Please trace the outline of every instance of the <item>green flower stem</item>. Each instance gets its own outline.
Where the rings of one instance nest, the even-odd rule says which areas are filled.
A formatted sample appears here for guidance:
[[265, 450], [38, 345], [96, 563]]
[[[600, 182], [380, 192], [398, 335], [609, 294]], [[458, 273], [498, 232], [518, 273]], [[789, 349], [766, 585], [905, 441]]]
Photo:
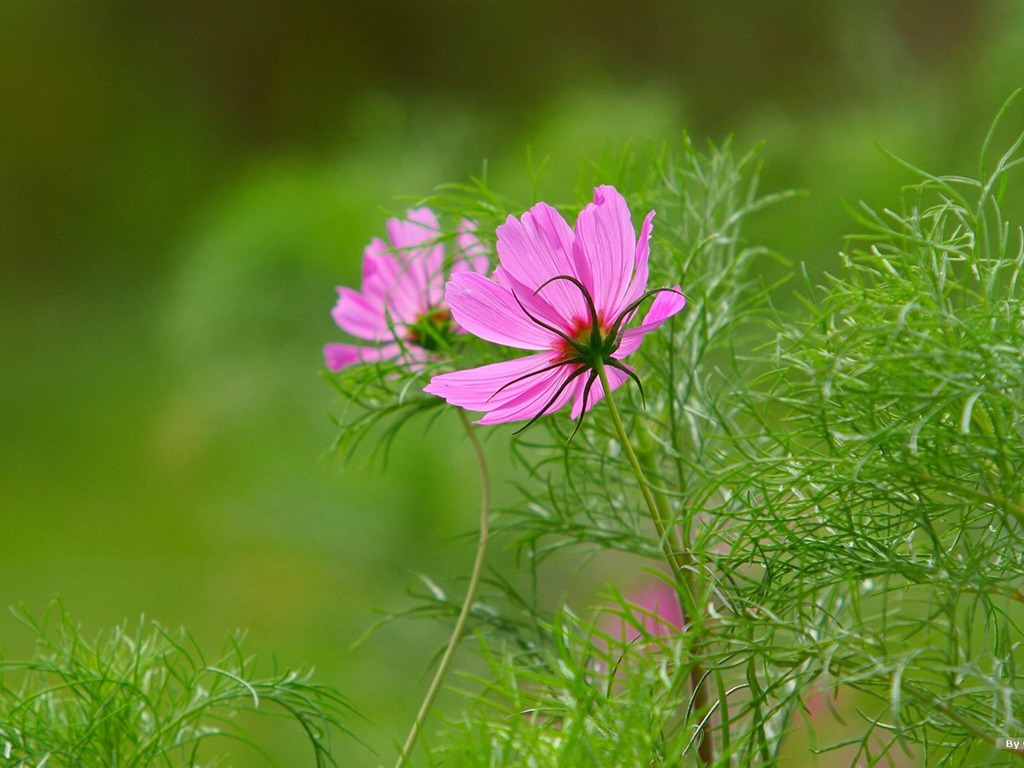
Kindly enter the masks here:
[[[692, 560], [688, 551], [674, 550], [667, 528], [671, 521], [668, 503], [663, 494], [649, 483], [627, 433], [614, 400], [604, 364], [599, 360], [596, 366], [606, 401], [620, 442], [636, 478], [654, 524], [664, 554], [679, 588], [683, 625], [699, 636], [702, 616], [697, 603], [697, 592], [693, 583]], [[704, 713], [708, 707], [707, 692], [701, 684], [704, 674], [699, 662], [694, 661], [689, 672], [694, 699], [695, 709], [698, 713]], [[715, 762], [713, 740], [710, 732], [704, 731], [698, 749], [701, 762], [709, 767]], [[696, 639], [690, 649], [700, 644]]]
[[687, 602], [692, 605], [694, 597], [686, 571], [688, 564], [686, 554], [674, 550], [666, 528], [666, 520], [654, 495], [654, 491], [647, 480], [624, 426], [612, 396], [606, 370], [603, 363], [599, 361], [596, 368], [618, 437], [636, 478], [657, 532], [662, 550], [679, 586], [687, 595]]
[[487, 549], [489, 530], [489, 484], [487, 463], [481, 444], [464, 411], [459, 409], [459, 416], [471, 443], [477, 462], [481, 485], [480, 498], [479, 535], [476, 553], [465, 597], [451, 637], [397, 760], [394, 768], [403, 768], [415, 744], [453, 658], [458, 644], [462, 637], [482, 574]]
[[[680, 574], [682, 578], [680, 585], [686, 592], [688, 604], [696, 615], [688, 617], [699, 631], [702, 627], [702, 617], [697, 609], [700, 603], [693, 584], [692, 569], [693, 559], [689, 550], [689, 537], [679, 532], [679, 526], [675, 524], [666, 495], [655, 487], [650, 487], [658, 514], [659, 534], [673, 547], [672, 557], [679, 565], [678, 582]], [[635, 450], [644, 478], [656, 475], [656, 469], [649, 436], [644, 440], [646, 433], [641, 433], [641, 446]]]

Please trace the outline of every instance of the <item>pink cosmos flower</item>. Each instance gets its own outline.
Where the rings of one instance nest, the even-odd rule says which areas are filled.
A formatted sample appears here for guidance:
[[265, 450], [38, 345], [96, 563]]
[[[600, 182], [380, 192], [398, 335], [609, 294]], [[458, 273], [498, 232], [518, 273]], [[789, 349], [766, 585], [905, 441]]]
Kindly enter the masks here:
[[658, 579], [640, 593], [635, 602], [638, 610], [634, 612], [634, 618], [647, 634], [656, 637], [673, 637], [683, 630], [683, 619], [678, 596], [674, 588], [665, 581]]
[[[613, 391], [629, 377], [640, 383], [633, 369], [621, 361], [639, 347], [643, 337], [685, 306], [685, 298], [678, 287], [647, 291], [649, 246], [654, 210], [647, 215], [637, 239], [625, 198], [611, 185], [595, 188], [594, 201], [581, 211], [572, 230], [553, 207], [540, 202], [518, 219], [511, 216], [496, 230], [499, 265], [492, 279], [467, 271], [453, 275], [446, 288], [446, 298], [455, 319], [465, 330], [487, 341], [536, 352], [516, 359], [435, 376], [424, 390], [460, 407], [487, 413], [477, 424], [492, 424], [529, 419], [527, 427], [544, 414], [558, 410], [572, 399], [571, 418], [580, 418], [604, 395], [596, 368], [602, 363]], [[640, 325], [627, 328], [642, 301], [657, 296]]]
[[624, 600], [616, 600], [614, 606], [601, 614], [597, 631], [594, 636], [596, 644], [605, 652], [597, 658], [604, 660], [606, 671], [623, 680], [635, 671], [635, 665], [648, 657], [666, 652], [684, 631], [684, 623], [677, 592], [667, 580], [656, 578], [639, 584], [628, 592]]
[[[323, 351], [327, 367], [334, 372], [353, 364], [403, 357], [413, 364], [423, 363], [451, 332], [462, 332], [452, 322], [449, 310], [443, 299], [444, 245], [439, 241], [440, 229], [436, 215], [428, 207], [408, 211], [405, 219], [391, 218], [386, 223], [388, 243], [375, 237], [364, 251], [361, 293], [346, 287], [338, 287], [338, 300], [331, 314], [338, 326], [364, 344], [327, 343]], [[452, 273], [485, 272], [489, 266], [485, 248], [475, 235], [473, 223], [463, 220], [458, 231]]]
[[605, 615], [602, 621], [603, 631], [611, 638], [624, 645], [632, 645], [642, 638], [658, 639], [663, 638], [670, 639], [679, 635], [683, 629], [683, 618], [678, 596], [671, 584], [660, 578], [645, 583], [628, 593], [628, 605], [632, 610], [616, 611]]

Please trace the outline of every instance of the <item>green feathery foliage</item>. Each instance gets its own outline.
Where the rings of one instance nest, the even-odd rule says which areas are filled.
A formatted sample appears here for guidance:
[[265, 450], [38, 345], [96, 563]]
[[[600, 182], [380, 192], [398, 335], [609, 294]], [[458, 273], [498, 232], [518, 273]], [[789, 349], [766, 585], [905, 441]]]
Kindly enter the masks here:
[[6, 765], [22, 768], [67, 766], [174, 767], [224, 764], [222, 759], [238, 753], [261, 755], [272, 765], [270, 757], [239, 720], [244, 713], [285, 719], [306, 736], [316, 766], [338, 765], [332, 756], [333, 732], [351, 734], [341, 721], [352, 713], [349, 704], [332, 689], [310, 682], [307, 676], [288, 671], [255, 677], [252, 659], [244, 655], [236, 639], [225, 655], [209, 662], [186, 632], [171, 632], [151, 622], [140, 622], [137, 627], [121, 626], [89, 642], [59, 606], [54, 627], [23, 613], [17, 616], [36, 637], [36, 653], [28, 661], [0, 661], [0, 753]]
[[862, 709], [860, 733], [850, 739], [862, 764], [884, 764], [887, 748], [872, 745], [895, 744], [926, 765], [994, 765], [1012, 760], [994, 748], [998, 738], [1017, 735], [1024, 711], [1019, 673], [1024, 562], [1020, 545], [1024, 515], [1021, 473], [1024, 468], [1024, 288], [1018, 279], [1024, 260], [1021, 224], [1006, 220], [1000, 204], [1010, 170], [1020, 162], [1021, 137], [990, 167], [986, 141], [978, 180], [928, 175], [907, 191], [902, 210], [877, 213], [863, 206], [856, 218], [865, 231], [824, 286], [803, 296], [803, 314], [778, 322], [775, 343], [760, 352], [771, 368], [743, 397], [760, 430], [739, 440], [711, 472], [696, 498], [719, 519], [732, 519], [735, 529], [728, 551], [715, 559], [725, 613], [734, 617], [757, 613], [771, 618], [761, 631], [745, 619], [738, 623], [770, 643], [760, 658], [766, 680], [777, 681], [776, 656], [802, 647], [794, 660], [818, 670], [823, 684], [862, 692], [874, 701]]
[[[818, 761], [821, 766], [998, 766], [1018, 759], [999, 739], [1024, 737], [1024, 689], [1020, 677], [1024, 613], [1024, 279], [1024, 229], [1005, 209], [1011, 171], [1023, 162], [1024, 134], [995, 156], [992, 147], [1010, 101], [985, 141], [977, 179], [919, 174], [897, 211], [854, 210], [858, 233], [819, 287], [806, 275], [793, 309], [776, 309], [780, 258], [744, 240], [747, 217], [789, 196], [758, 193], [757, 151], [737, 158], [728, 145], [700, 151], [689, 142], [649, 157], [629, 151], [593, 175], [625, 193], [633, 212], [657, 211], [651, 248], [651, 286], [681, 285], [689, 302], [630, 357], [645, 385], [642, 393], [629, 382], [614, 393], [617, 409], [593, 408], [578, 430], [565, 412], [547, 416], [509, 441], [519, 469], [520, 500], [502, 510], [494, 527], [513, 542], [534, 581], [542, 560], [604, 550], [619, 552], [640, 568], [669, 569], [684, 619], [680, 630], [654, 631], [633, 597], [616, 592], [590, 620], [565, 605], [552, 610], [538, 604], [536, 583], [523, 596], [514, 577], [493, 572], [470, 612], [487, 672], [466, 678], [467, 710], [447, 720], [444, 740], [426, 749], [432, 765], [481, 767], [651, 765], [762, 767]], [[476, 216], [485, 234], [517, 208], [478, 183], [449, 189], [429, 202], [452, 217]], [[398, 395], [400, 408], [434, 408], [419, 390], [432, 371], [376, 370], [356, 375]], [[465, 338], [434, 366], [450, 371], [520, 353]], [[415, 614], [452, 618], [459, 603], [432, 590]], [[353, 435], [388, 414], [388, 408], [365, 407]], [[393, 418], [383, 429], [389, 440], [406, 421]]]
[[[1022, 162], [1020, 137], [993, 162], [989, 136], [978, 180], [921, 174], [899, 212], [858, 209], [855, 222], [864, 230], [822, 287], [802, 290], [797, 310], [782, 314], [770, 302], [773, 288], [750, 274], [762, 251], [745, 243], [740, 230], [745, 217], [782, 196], [758, 196], [753, 154], [736, 160], [727, 147], [662, 154], [647, 165], [635, 160], [622, 166], [626, 196], [658, 211], [652, 248], [652, 284], [683, 284], [690, 306], [647, 340], [637, 355], [647, 397], [625, 387], [616, 396], [694, 594], [679, 596], [700, 609], [677, 636], [654, 638], [636, 626], [632, 643], [616, 646], [602, 630], [564, 608], [533, 622], [480, 624], [489, 671], [468, 713], [449, 723], [450, 740], [440, 751], [445, 765], [489, 766], [708, 765], [695, 746], [703, 732], [713, 745], [715, 766], [770, 766], [818, 752], [827, 765], [1010, 765], [1017, 757], [997, 742], [1024, 734], [1024, 696], [1020, 678], [1024, 572], [1022, 551], [1024, 444], [1024, 238], [1001, 208], [1008, 172]], [[607, 415], [597, 408], [569, 442], [572, 425], [563, 413], [545, 419], [512, 444], [530, 478], [522, 483], [523, 501], [503, 514], [529, 562], [569, 547], [618, 550], [661, 563], [662, 553]], [[624, 623], [635, 610], [622, 597], [615, 610]]]

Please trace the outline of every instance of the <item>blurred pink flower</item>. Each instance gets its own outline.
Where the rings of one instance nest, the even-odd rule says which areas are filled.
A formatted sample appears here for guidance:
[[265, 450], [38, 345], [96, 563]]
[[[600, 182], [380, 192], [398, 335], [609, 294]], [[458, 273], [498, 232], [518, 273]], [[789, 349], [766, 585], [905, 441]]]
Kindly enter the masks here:
[[[686, 301], [678, 287], [646, 291], [653, 210], [647, 215], [637, 239], [625, 198], [611, 185], [595, 188], [594, 201], [581, 211], [572, 230], [555, 209], [541, 202], [517, 219], [511, 216], [497, 229], [499, 265], [492, 279], [467, 271], [454, 275], [447, 285], [446, 298], [455, 319], [469, 332], [494, 343], [538, 352], [529, 356], [435, 376], [424, 390], [461, 407], [487, 413], [476, 423], [491, 424], [529, 419], [529, 424], [573, 399], [572, 418], [580, 417], [604, 396], [596, 368], [603, 363], [613, 390], [630, 377], [639, 383], [633, 369], [620, 361], [638, 348], [644, 335], [682, 309]], [[643, 300], [657, 294], [642, 324], [626, 329]]]
[[665, 581], [659, 579], [648, 588], [643, 591], [634, 602], [638, 609], [634, 614], [646, 633], [658, 637], [671, 637], [682, 631], [683, 621], [678, 595], [673, 587]]
[[659, 577], [636, 585], [602, 611], [594, 637], [595, 647], [601, 650], [596, 656], [597, 670], [619, 681], [623, 681], [639, 672], [651, 657], [659, 656], [668, 651], [683, 632], [683, 621], [677, 593], [669, 582]]
[[655, 638], [670, 638], [679, 634], [683, 628], [683, 620], [678, 596], [674, 588], [665, 580], [657, 579], [639, 589], [629, 593], [627, 606], [633, 608], [627, 612], [618, 612], [610, 613], [604, 623], [604, 628], [609, 637], [624, 645], [630, 645], [644, 637]]
[[[452, 324], [451, 314], [443, 298], [445, 246], [439, 241], [440, 227], [436, 216], [428, 207], [408, 211], [405, 219], [391, 218], [386, 223], [388, 243], [375, 237], [364, 251], [361, 292], [345, 287], [338, 287], [338, 300], [331, 314], [340, 328], [365, 344], [326, 344], [323, 351], [327, 367], [334, 372], [353, 364], [403, 357], [412, 362], [423, 362], [447, 335], [462, 330]], [[490, 264], [485, 249], [474, 233], [475, 225], [463, 219], [458, 230], [452, 273], [485, 272]]]

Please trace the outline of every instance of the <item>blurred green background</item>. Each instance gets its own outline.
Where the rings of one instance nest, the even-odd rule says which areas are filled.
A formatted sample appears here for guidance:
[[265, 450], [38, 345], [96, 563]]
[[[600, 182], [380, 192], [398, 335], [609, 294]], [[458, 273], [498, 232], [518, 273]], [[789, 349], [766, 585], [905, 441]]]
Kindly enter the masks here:
[[[1024, 6], [1019, 2], [337, 2], [0, 2], [0, 544], [0, 606], [24, 605], [38, 614], [58, 595], [88, 634], [140, 615], [191, 630], [212, 655], [235, 628], [248, 629], [247, 650], [285, 666], [315, 666], [317, 680], [339, 687], [371, 721], [353, 726], [390, 763], [426, 684], [426, 664], [445, 639], [445, 628], [412, 620], [391, 624], [354, 649], [352, 644], [377, 618], [376, 609], [401, 610], [419, 572], [460, 589], [472, 555], [476, 481], [461, 472], [469, 454], [447, 431], [409, 430], [386, 470], [361, 463], [345, 468], [330, 458], [335, 391], [322, 377], [321, 345], [342, 338], [329, 316], [337, 284], [357, 284], [362, 249], [388, 216], [445, 182], [466, 181], [486, 165], [491, 187], [530, 204], [527, 156], [548, 160], [540, 192], [556, 202], [574, 199], [586, 156], [692, 135], [747, 148], [766, 139], [764, 189], [799, 188], [809, 194], [759, 216], [748, 235], [796, 261], [829, 264], [854, 226], [841, 205], [864, 199], [879, 207], [894, 202], [908, 175], [880, 151], [879, 144], [921, 167], [944, 173], [972, 173], [983, 133], [1003, 101], [1024, 79]], [[29, 653], [32, 639], [6, 612], [0, 614], [0, 645], [9, 659]], [[298, 741], [271, 734], [283, 765], [306, 764]], [[344, 743], [342, 765], [375, 765], [370, 752]], [[565, 583], [585, 593], [590, 575], [578, 574]]]

